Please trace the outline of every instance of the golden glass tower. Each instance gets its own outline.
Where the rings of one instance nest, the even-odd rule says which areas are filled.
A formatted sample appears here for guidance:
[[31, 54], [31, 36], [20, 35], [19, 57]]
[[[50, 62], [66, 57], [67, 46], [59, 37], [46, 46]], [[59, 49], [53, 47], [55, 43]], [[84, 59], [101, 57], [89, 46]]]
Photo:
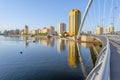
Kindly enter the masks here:
[[79, 27], [81, 22], [81, 12], [80, 11], [76, 9], [72, 9], [69, 14], [69, 35], [72, 36], [77, 36], [78, 34]]

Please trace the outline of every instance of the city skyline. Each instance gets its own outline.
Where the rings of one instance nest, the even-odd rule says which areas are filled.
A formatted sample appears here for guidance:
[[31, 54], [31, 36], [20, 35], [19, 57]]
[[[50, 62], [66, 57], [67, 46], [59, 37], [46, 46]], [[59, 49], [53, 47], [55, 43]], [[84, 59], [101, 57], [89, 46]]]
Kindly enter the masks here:
[[[34, 1], [32, 0], [28, 2], [27, 0], [16, 1], [14, 0], [1, 0], [0, 3], [0, 8], [1, 12], [0, 19], [0, 31], [2, 31], [5, 29], [22, 29], [26, 23], [31, 29], [35, 29], [45, 27], [52, 25], [55, 26], [55, 30], [57, 30], [57, 24], [61, 22], [67, 23], [66, 24], [66, 29], [68, 32], [68, 17], [69, 11], [73, 9], [77, 9], [81, 11], [82, 17], [84, 12], [84, 11], [86, 7], [88, 0], [72, 1], [68, 1], [62, 0], [58, 1], [54, 0], [51, 1], [47, 0], [36, 0]], [[119, 3], [120, 1], [118, 0], [103, 0], [99, 1], [93, 1], [93, 3], [87, 16], [87, 20], [86, 18], [85, 23], [82, 29], [86, 31], [88, 28], [89, 26], [89, 30], [94, 30], [95, 32], [95, 27], [96, 29], [97, 25], [102, 25], [102, 23], [106, 23], [104, 25], [104, 29], [105, 28], [110, 25], [112, 20], [111, 21], [112, 13], [114, 10], [114, 14], [115, 20], [114, 18], [115, 26], [115, 31], [118, 30], [120, 30], [119, 25], [119, 18], [118, 18], [120, 10]], [[112, 9], [111, 7], [112, 4]]]

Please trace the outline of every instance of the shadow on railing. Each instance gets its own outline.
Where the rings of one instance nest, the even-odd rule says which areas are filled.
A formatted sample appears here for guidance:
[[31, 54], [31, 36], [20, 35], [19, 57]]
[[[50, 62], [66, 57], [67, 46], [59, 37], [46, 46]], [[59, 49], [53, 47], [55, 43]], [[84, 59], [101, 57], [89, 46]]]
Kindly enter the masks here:
[[107, 39], [107, 45], [103, 48], [98, 57], [96, 63], [96, 65], [89, 74], [86, 79], [87, 80], [110, 80], [110, 46], [108, 37], [106, 37]]

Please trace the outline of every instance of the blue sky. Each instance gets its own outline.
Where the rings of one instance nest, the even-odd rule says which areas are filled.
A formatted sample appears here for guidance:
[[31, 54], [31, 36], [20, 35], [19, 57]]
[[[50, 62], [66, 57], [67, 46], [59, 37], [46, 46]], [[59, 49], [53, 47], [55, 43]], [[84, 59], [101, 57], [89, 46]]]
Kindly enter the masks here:
[[[25, 23], [26, 24], [28, 25], [30, 29], [35, 29], [40, 28], [47, 27], [52, 25], [53, 26], [57, 29], [57, 24], [61, 22], [65, 22], [67, 25], [67, 30], [68, 28], [68, 14], [70, 10], [74, 8], [78, 9], [82, 12], [82, 16], [83, 14], [87, 4], [88, 0], [0, 0], [0, 30], [9, 29], [14, 29], [18, 28], [20, 29], [24, 28]], [[119, 12], [120, 8], [119, 9], [120, 1], [120, 0], [99, 0], [93, 0], [93, 3], [87, 16], [87, 18], [84, 24], [83, 29], [84, 31], [91, 30], [95, 31], [96, 26], [98, 25], [102, 25], [102, 23], [104, 23], [103, 26], [106, 27], [111, 24], [111, 11], [113, 12], [114, 10], [115, 20], [115, 28], [116, 30], [120, 30], [119, 26], [120, 21], [118, 17], [119, 16]], [[117, 6], [117, 8], [115, 9], [113, 9], [113, 8]], [[112, 10], [111, 7], [111, 5], [112, 6]], [[113, 5], [112, 2], [112, 1], [113, 1]], [[105, 8], [104, 6], [105, 4]]]

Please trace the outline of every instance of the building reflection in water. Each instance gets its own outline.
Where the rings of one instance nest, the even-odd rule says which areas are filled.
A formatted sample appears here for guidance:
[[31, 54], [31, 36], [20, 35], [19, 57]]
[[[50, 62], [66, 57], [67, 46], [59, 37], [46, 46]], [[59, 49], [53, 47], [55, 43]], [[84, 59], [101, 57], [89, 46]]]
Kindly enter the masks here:
[[93, 66], [94, 68], [96, 60], [102, 48], [102, 44], [99, 42], [92, 45], [94, 46], [90, 47], [89, 47], [91, 55]]
[[74, 68], [78, 67], [78, 64], [80, 64], [82, 72], [84, 76], [84, 77], [88, 77], [87, 76], [89, 72], [87, 69], [89, 67], [87, 62], [87, 65], [85, 60], [87, 59], [83, 59], [84, 55], [83, 57], [84, 53], [81, 53], [81, 47], [88, 48], [89, 48], [90, 52], [91, 61], [93, 62], [88, 61], [91, 63], [92, 63], [93, 67], [94, 67], [96, 59], [97, 59], [98, 55], [98, 54], [100, 51], [102, 47], [100, 42], [98, 43], [92, 44], [94, 43], [77, 43], [73, 41], [68, 41], [68, 62], [70, 67]]
[[58, 39], [57, 46], [57, 50], [59, 53], [63, 53], [61, 52], [65, 51], [66, 47], [66, 40]]
[[81, 54], [81, 50], [79, 49], [82, 47], [79, 47], [79, 44], [75, 42], [71, 41], [69, 41], [68, 44], [68, 62], [71, 68], [77, 68], [78, 66], [78, 64], [80, 64], [82, 72], [84, 77], [88, 76], [87, 75], [86, 67], [84, 63], [83, 58]]
[[68, 62], [70, 66], [70, 67], [75, 68], [76, 68], [79, 63], [79, 57], [77, 45], [76, 43], [72, 41], [68, 41]]
[[45, 46], [52, 47], [54, 46], [54, 38], [42, 38], [40, 36], [38, 41], [40, 45], [41, 44]]
[[95, 43], [81, 43], [81, 46], [85, 48], [89, 48], [92, 62], [94, 68], [96, 60], [102, 48], [102, 43], [101, 42], [97, 42]]
[[82, 42], [84, 43], [80, 43], [81, 46], [85, 48], [89, 48], [90, 52], [90, 54], [92, 65], [93, 67], [95, 64], [95, 62], [97, 58], [97, 55], [94, 51], [93, 47], [93, 43], [86, 43]]
[[50, 47], [53, 47], [54, 45], [54, 38], [50, 38], [42, 37], [23, 37], [24, 43], [25, 41], [25, 46], [28, 46], [30, 42], [32, 42], [37, 43], [37, 42], [42, 45]]
[[29, 43], [28, 40], [30, 39], [27, 37], [23, 37], [24, 42], [26, 47], [28, 47]]

